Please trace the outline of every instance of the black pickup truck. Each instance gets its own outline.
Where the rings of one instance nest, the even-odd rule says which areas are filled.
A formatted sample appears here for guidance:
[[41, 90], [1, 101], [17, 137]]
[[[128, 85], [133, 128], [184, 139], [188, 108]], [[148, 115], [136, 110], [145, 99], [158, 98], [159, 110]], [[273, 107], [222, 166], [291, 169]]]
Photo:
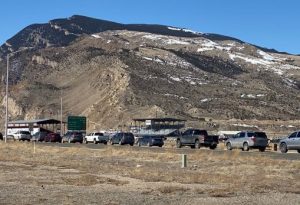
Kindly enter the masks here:
[[191, 148], [195, 148], [199, 149], [201, 147], [209, 147], [210, 149], [214, 149], [217, 147], [218, 141], [218, 136], [208, 135], [207, 131], [206, 130], [194, 129], [188, 129], [184, 132], [177, 138], [176, 143], [177, 148], [181, 148], [183, 146], [191, 146]]

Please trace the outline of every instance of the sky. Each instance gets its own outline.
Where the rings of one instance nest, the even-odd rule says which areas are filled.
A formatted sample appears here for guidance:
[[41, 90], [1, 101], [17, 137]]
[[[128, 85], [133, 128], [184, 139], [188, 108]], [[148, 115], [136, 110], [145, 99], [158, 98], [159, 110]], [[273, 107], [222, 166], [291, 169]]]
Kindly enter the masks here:
[[273, 48], [279, 51], [288, 52], [294, 54], [300, 54], [300, 0], [1, 0], [0, 25], [0, 44], [2, 44], [22, 29], [31, 24], [36, 23], [45, 23], [52, 19], [69, 17], [76, 14], [123, 23], [133, 23], [160, 24], [186, 28], [200, 32], [215, 33], [234, 37], [249, 43], [268, 48]]

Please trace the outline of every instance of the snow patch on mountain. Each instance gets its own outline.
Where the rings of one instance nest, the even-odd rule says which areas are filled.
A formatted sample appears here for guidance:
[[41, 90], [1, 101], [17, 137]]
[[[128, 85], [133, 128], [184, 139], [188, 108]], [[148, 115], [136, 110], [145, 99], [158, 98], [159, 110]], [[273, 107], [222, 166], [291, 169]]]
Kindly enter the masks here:
[[266, 65], [264, 66], [268, 65], [273, 64], [272, 62], [265, 60], [253, 57], [247, 56], [243, 54], [239, 53], [233, 54], [234, 53], [230, 53], [229, 56], [231, 60], [235, 61], [236, 58], [244, 60], [246, 62], [250, 63], [254, 65]]

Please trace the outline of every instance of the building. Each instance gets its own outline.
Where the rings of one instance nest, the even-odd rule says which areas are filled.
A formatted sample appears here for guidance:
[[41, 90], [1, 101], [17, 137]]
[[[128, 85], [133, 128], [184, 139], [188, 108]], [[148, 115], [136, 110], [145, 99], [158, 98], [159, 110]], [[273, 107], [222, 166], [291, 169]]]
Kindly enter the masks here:
[[[22, 120], [12, 121], [8, 122], [8, 134], [6, 135], [10, 135], [15, 133], [20, 130], [26, 131], [30, 131], [32, 133], [30, 134], [35, 134], [36, 132], [43, 131], [60, 132], [61, 125], [61, 121], [53, 119], [39, 119], [35, 120]], [[66, 126], [66, 122], [62, 122], [63, 132], [61, 133], [65, 133]]]
[[179, 132], [180, 129], [185, 127], [185, 124], [186, 120], [171, 118], [141, 118], [139, 119], [133, 119], [133, 123], [131, 127], [130, 128], [131, 132], [138, 136], [141, 135], [148, 135], [167, 136], [178, 136]]

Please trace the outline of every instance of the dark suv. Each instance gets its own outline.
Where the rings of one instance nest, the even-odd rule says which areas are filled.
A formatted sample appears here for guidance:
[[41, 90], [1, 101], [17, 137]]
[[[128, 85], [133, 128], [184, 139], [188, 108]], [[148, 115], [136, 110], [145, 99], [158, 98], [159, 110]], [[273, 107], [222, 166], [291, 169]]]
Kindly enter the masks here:
[[124, 145], [127, 144], [131, 144], [129, 145], [133, 146], [135, 141], [134, 136], [132, 133], [128, 132], [118, 132], [120, 133], [116, 133], [111, 136], [110, 137], [109, 142], [111, 145], [116, 144]]
[[79, 132], [68, 131], [63, 137], [62, 139], [62, 143], [66, 142], [71, 143], [75, 143], [77, 142], [82, 143], [83, 141], [83, 133]]

